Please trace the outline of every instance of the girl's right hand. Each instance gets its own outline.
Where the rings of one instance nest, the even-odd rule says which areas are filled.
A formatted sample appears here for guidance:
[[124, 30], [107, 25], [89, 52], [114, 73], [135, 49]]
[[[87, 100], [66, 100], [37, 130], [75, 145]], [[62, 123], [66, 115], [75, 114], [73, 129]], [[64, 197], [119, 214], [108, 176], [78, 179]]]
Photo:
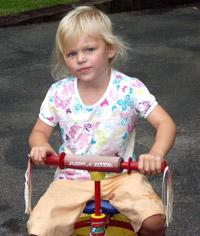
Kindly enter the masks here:
[[44, 145], [42, 146], [36, 146], [31, 149], [31, 151], [29, 155], [32, 160], [34, 164], [39, 165], [45, 165], [45, 160], [47, 156], [47, 155], [52, 154], [56, 154], [56, 153], [53, 148], [49, 145]]

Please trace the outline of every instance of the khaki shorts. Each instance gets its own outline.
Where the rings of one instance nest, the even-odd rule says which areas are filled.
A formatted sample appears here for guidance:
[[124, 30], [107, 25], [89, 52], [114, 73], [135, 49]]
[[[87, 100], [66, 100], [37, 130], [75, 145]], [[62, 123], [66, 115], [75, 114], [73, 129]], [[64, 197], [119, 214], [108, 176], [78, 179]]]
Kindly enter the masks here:
[[[94, 181], [59, 180], [55, 180], [49, 187], [45, 194], [41, 198], [36, 206], [33, 210], [27, 225], [29, 234], [32, 234], [42, 236], [66, 236], [72, 234], [74, 230], [74, 222], [76, 222], [81, 214], [88, 200], [94, 199]], [[164, 208], [162, 201], [154, 191], [145, 176], [134, 171], [131, 175], [123, 174], [110, 177], [101, 181], [101, 186], [102, 198], [109, 201], [120, 212], [129, 218], [135, 232], [138, 232], [144, 220], [153, 215], [158, 214], [163, 214]]]

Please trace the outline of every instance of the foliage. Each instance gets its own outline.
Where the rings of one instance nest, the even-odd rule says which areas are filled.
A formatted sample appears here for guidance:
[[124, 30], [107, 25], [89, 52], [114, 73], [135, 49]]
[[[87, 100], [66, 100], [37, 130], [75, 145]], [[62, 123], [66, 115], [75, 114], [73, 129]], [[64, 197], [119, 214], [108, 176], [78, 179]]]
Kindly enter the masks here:
[[66, 4], [78, 1], [76, 0], [5, 0], [0, 0], [0, 16], [11, 15], [17, 14], [23, 12], [35, 9], [39, 9], [44, 7], [48, 7], [57, 5]]

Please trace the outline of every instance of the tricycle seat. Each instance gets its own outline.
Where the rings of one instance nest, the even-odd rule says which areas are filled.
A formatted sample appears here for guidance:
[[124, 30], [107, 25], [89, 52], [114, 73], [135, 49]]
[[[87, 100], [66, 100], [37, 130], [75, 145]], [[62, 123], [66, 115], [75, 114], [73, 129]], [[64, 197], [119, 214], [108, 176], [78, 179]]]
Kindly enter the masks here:
[[[103, 213], [106, 214], [113, 215], [119, 213], [117, 209], [116, 209], [111, 205], [109, 201], [103, 200], [101, 200], [101, 208]], [[85, 209], [84, 209], [83, 213], [90, 214], [94, 213], [95, 211], [95, 202], [93, 201], [89, 201], [86, 205]]]

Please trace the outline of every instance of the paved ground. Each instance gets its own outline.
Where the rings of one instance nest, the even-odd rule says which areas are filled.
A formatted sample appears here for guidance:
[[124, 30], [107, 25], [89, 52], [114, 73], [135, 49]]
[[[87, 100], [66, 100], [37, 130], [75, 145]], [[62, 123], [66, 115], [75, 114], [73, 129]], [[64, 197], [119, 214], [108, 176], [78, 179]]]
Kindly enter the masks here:
[[[178, 126], [178, 136], [174, 148], [167, 158], [174, 172], [174, 192], [175, 196], [174, 213], [174, 220], [168, 230], [168, 236], [195, 236], [200, 235], [199, 217], [200, 213], [200, 190], [199, 179], [200, 163], [199, 159], [200, 145], [199, 125], [200, 119], [200, 94], [200, 82], [199, 78], [200, 72], [200, 8], [196, 7], [187, 7], [175, 9], [155, 10], [143, 12], [131, 12], [111, 15], [117, 33], [127, 39], [133, 49], [130, 55], [129, 61], [120, 67], [123, 72], [140, 78], [156, 96], [158, 100], [173, 116]], [[36, 119], [40, 104], [48, 88], [53, 81], [50, 75], [49, 58], [53, 44], [57, 22], [52, 23], [45, 23], [0, 29], [0, 115], [1, 119], [0, 134], [0, 177], [1, 181], [0, 202], [0, 235], [13, 235], [17, 236], [26, 235], [26, 229], [25, 225], [27, 218], [24, 214], [23, 190], [24, 184], [24, 174], [26, 167], [26, 156], [29, 150], [27, 144], [27, 137]], [[33, 173], [34, 177], [33, 186], [34, 204], [52, 179], [53, 170], [36, 168]], [[153, 131], [144, 121], [140, 121], [138, 129], [137, 153], [147, 150], [152, 142]], [[53, 137], [52, 142], [57, 146], [59, 142], [59, 136], [57, 131]], [[154, 184], [161, 184], [160, 179], [152, 180]]]

